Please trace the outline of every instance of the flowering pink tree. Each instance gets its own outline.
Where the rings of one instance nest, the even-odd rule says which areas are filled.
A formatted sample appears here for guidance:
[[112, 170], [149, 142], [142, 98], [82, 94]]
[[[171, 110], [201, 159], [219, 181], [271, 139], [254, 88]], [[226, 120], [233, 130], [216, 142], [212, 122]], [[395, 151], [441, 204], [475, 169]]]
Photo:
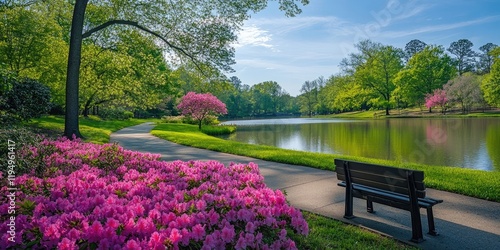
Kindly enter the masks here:
[[433, 94], [428, 94], [425, 99], [425, 104], [426, 106], [429, 110], [429, 112], [432, 112], [432, 107], [434, 107], [439, 106], [442, 110], [443, 114], [445, 113], [448, 100], [446, 96], [446, 91], [445, 91], [441, 89], [436, 89]]
[[182, 99], [180, 103], [177, 107], [183, 115], [189, 115], [194, 119], [198, 121], [199, 129], [201, 129], [202, 121], [210, 115], [214, 115], [217, 116], [223, 114], [227, 114], [226, 105], [222, 102], [216, 97], [210, 93], [203, 94], [199, 94], [192, 92], [188, 92]]

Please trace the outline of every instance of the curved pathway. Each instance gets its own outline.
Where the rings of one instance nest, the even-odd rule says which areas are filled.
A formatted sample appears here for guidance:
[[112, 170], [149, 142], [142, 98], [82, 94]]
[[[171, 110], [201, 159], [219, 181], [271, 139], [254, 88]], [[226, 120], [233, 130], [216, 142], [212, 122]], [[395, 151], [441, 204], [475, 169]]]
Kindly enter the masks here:
[[[161, 154], [163, 160], [167, 161], [180, 160], [186, 161], [193, 160], [214, 160], [219, 161], [227, 165], [231, 162], [240, 163], [256, 162], [269, 188], [286, 190], [288, 201], [297, 208], [323, 215], [353, 224], [363, 226], [408, 243], [411, 236], [410, 212], [376, 204], [376, 214], [366, 213], [364, 200], [354, 199], [354, 213], [357, 217], [348, 221], [343, 218], [345, 189], [335, 185], [338, 181], [334, 172], [316, 169], [308, 167], [284, 164], [266, 161], [248, 157], [239, 156], [179, 145], [156, 137], [149, 133], [154, 126], [151, 122], [143, 124], [123, 129], [112, 134], [110, 140], [117, 143], [126, 149], [137, 151]], [[425, 241], [416, 246], [425, 249], [500, 249], [500, 203], [487, 201], [447, 192], [427, 188], [427, 192], [430, 197], [443, 199], [444, 203], [436, 205], [434, 209], [436, 227], [440, 235], [435, 237], [424, 234]], [[427, 226], [425, 210], [422, 210], [422, 225], [425, 233]]]

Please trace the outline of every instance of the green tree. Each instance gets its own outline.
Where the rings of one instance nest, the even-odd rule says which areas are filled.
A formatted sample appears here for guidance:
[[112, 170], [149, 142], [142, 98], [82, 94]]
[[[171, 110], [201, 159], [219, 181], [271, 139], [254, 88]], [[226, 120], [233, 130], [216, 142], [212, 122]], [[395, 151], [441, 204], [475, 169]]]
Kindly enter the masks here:
[[381, 107], [385, 109], [385, 114], [389, 115], [391, 97], [395, 87], [394, 80], [396, 76], [403, 67], [402, 58], [403, 52], [399, 49], [389, 46], [385, 46], [381, 44], [374, 44], [374, 46], [370, 48], [365, 48], [361, 50], [365, 58], [364, 63], [357, 66], [354, 75], [355, 79], [361, 86], [363, 88], [371, 92], [372, 96], [370, 103], [376, 107]]
[[56, 39], [61, 33], [60, 27], [50, 18], [48, 18], [41, 12], [21, 7], [4, 8], [0, 20], [0, 67], [4, 67], [16, 75], [23, 76], [30, 76], [30, 70], [39, 66], [41, 60], [45, 57], [49, 57], [50, 53], [50, 48], [54, 45], [58, 45]]
[[[149, 34], [166, 45], [167, 53], [174, 54], [181, 59], [188, 59], [197, 65], [208, 64], [215, 68], [230, 71], [230, 66], [234, 61], [234, 49], [228, 45], [237, 40], [235, 33], [246, 19], [250, 18], [249, 12], [256, 12], [265, 8], [268, 0], [222, 1], [209, 1], [205, 0], [179, 1], [174, 4], [170, 1], [159, 1], [137, 2], [133, 1], [99, 2], [94, 3], [95, 6], [105, 6], [109, 8], [107, 21], [99, 25], [92, 25], [90, 29], [84, 32], [85, 23], [92, 17], [85, 16], [89, 0], [76, 0], [72, 17], [66, 86], [66, 114], [64, 135], [70, 138], [73, 134], [80, 137], [78, 120], [79, 100], [79, 79], [82, 44], [82, 40], [102, 30], [113, 26], [120, 25], [138, 29]], [[286, 12], [286, 16], [293, 16], [301, 12], [294, 0], [280, 0], [280, 9]], [[307, 4], [309, 0], [301, 0], [301, 4]]]
[[395, 94], [400, 100], [412, 105], [417, 105], [421, 107], [427, 94], [431, 94], [436, 89], [440, 88], [456, 75], [456, 69], [450, 57], [446, 55], [443, 48], [438, 46], [427, 46], [424, 50], [414, 55], [407, 64], [397, 75], [395, 79], [396, 87]]
[[413, 55], [423, 50], [427, 45], [426, 43], [422, 41], [417, 39], [413, 39], [405, 45], [404, 52], [404, 56], [407, 63]]
[[314, 109], [318, 101], [318, 86], [317, 81], [305, 81], [302, 86], [300, 90], [302, 94], [301, 96], [300, 94], [301, 111], [305, 113], [310, 117], [313, 115]]
[[490, 105], [498, 107], [500, 106], [500, 48], [498, 47], [493, 50], [489, 53], [494, 57], [494, 61], [490, 73], [485, 76], [482, 82], [481, 88], [484, 93], [484, 98]]
[[478, 72], [482, 74], [485, 74], [489, 73], [493, 64], [494, 58], [490, 53], [493, 49], [494, 49], [499, 46], [498, 45], [491, 43], [487, 43], [479, 48], [482, 52], [483, 53], [479, 55], [480, 59], [478, 65]]
[[251, 87], [252, 97], [254, 104], [254, 110], [257, 115], [276, 115], [280, 111], [283, 104], [281, 97], [287, 93], [282, 90], [281, 86], [277, 82], [273, 81], [267, 81], [255, 85]]
[[472, 71], [474, 69], [476, 53], [472, 50], [473, 44], [470, 40], [466, 39], [461, 39], [451, 43], [447, 50], [456, 57], [454, 60], [456, 64], [459, 76], [466, 72]]

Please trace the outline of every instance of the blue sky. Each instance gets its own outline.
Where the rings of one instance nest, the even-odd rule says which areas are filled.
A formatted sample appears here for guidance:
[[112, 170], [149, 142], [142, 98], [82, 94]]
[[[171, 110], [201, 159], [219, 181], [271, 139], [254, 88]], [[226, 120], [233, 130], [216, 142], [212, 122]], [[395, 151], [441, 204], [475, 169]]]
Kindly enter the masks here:
[[354, 45], [361, 40], [366, 39], [401, 48], [413, 39], [418, 39], [428, 44], [442, 45], [447, 49], [451, 42], [461, 39], [469, 39], [474, 45], [473, 49], [479, 52], [479, 47], [489, 42], [500, 45], [500, 0], [441, 0], [437, 1], [421, 0], [310, 0], [310, 4], [303, 7], [303, 13], [293, 18], [287, 18], [278, 8], [276, 1], [271, 1], [266, 9], [254, 15], [245, 24], [239, 35], [238, 44], [234, 45], [236, 49], [236, 63], [233, 67], [236, 72], [230, 75], [239, 77], [243, 84], [253, 85], [265, 81], [275, 81], [292, 96], [299, 95], [302, 84], [308, 80], [313, 80], [321, 76], [328, 77], [339, 72], [339, 62], [350, 53], [356, 52]]

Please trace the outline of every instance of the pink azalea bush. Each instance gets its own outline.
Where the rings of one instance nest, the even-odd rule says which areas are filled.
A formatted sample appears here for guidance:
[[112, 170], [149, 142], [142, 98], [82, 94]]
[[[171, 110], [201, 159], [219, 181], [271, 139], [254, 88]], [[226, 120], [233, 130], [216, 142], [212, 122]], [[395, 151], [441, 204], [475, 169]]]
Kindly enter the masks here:
[[[8, 241], [9, 235], [4, 233], [0, 240], [0, 249], [30, 246], [35, 249], [57, 248], [62, 249], [225, 249], [296, 249], [295, 243], [289, 238], [289, 232], [307, 235], [308, 226], [299, 210], [288, 205], [282, 192], [267, 188], [256, 164], [232, 164], [227, 167], [216, 161], [164, 162], [159, 160], [160, 155], [131, 152], [113, 144], [99, 145], [61, 139], [57, 141], [46, 140], [37, 148], [32, 148], [22, 156], [31, 159], [36, 167], [28, 174], [16, 177], [16, 242]], [[7, 232], [9, 218], [7, 197], [2, 195], [0, 209], [0, 232]], [[7, 193], [7, 186], [3, 182], [1, 191]]]
[[201, 125], [203, 120], [209, 116], [213, 115], [217, 116], [223, 114], [227, 114], [227, 110], [226, 105], [213, 95], [211, 93], [199, 94], [193, 92], [189, 92], [183, 97], [177, 108], [182, 111], [180, 112], [184, 115], [190, 116], [194, 119], [198, 121], [199, 129], [201, 129]]

